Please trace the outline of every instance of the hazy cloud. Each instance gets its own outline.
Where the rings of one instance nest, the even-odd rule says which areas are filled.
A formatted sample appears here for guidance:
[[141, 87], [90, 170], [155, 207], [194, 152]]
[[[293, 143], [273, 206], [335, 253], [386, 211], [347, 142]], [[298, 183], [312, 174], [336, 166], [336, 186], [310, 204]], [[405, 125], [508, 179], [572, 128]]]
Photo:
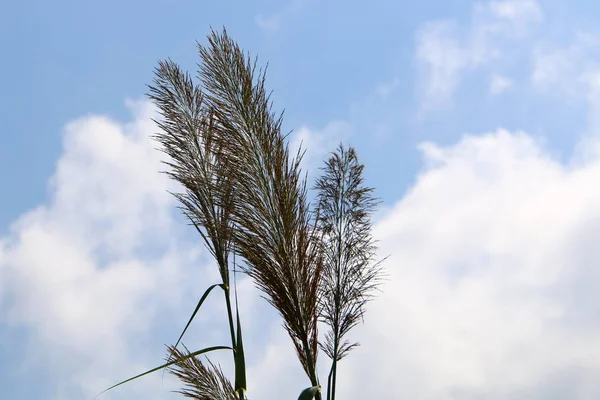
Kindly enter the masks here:
[[476, 3], [473, 8], [471, 21], [468, 26], [461, 26], [454, 20], [435, 21], [424, 24], [417, 34], [416, 58], [421, 78], [419, 86], [419, 95], [422, 111], [443, 107], [449, 104], [462, 79], [465, 72], [486, 66], [503, 56], [508, 43], [513, 43], [517, 39], [521, 40], [530, 34], [542, 20], [542, 12], [534, 0], [520, 1], [506, 0], [486, 3]]
[[287, 20], [292, 17], [303, 9], [307, 3], [307, 0], [294, 0], [285, 7], [285, 8], [280, 11], [267, 16], [261, 14], [257, 14], [254, 18], [255, 23], [262, 29], [269, 32], [276, 32], [281, 28], [281, 24]]
[[348, 145], [348, 139], [354, 134], [355, 129], [350, 123], [338, 120], [329, 123], [321, 129], [315, 129], [303, 126], [295, 130], [290, 139], [290, 153], [295, 156], [300, 146], [305, 152], [303, 160], [303, 169], [312, 173], [321, 166], [329, 153], [336, 150], [337, 146], [341, 143]]
[[513, 86], [514, 83], [511, 79], [501, 75], [493, 74], [490, 79], [490, 94], [500, 94], [504, 92], [508, 89]]

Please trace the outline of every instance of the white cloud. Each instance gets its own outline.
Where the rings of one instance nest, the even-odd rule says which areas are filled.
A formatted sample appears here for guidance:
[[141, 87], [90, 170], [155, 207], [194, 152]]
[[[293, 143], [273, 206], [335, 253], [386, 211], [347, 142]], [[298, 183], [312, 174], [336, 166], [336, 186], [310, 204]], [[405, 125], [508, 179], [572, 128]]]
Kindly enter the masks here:
[[[48, 201], [20, 217], [11, 227], [9, 235], [0, 239], [0, 306], [0, 330], [24, 329], [29, 333], [22, 344], [27, 350], [20, 369], [26, 373], [31, 369], [44, 372], [50, 382], [51, 391], [45, 398], [67, 399], [91, 398], [107, 386], [159, 364], [164, 358], [164, 343], [171, 343], [180, 332], [196, 302], [207, 286], [218, 281], [216, 268], [202, 268], [202, 264], [212, 264], [206, 253], [183, 234], [183, 221], [174, 221], [175, 203], [168, 191], [178, 190], [164, 175], [159, 174], [161, 154], [150, 137], [156, 130], [151, 118], [157, 116], [149, 103], [129, 103], [134, 119], [125, 123], [101, 116], [86, 116], [66, 125], [63, 141], [63, 151], [51, 180]], [[305, 387], [305, 378], [276, 312], [260, 298], [250, 279], [239, 276], [238, 288], [250, 373], [254, 393], [269, 395], [288, 390], [292, 398]], [[227, 344], [228, 332], [222, 306], [214, 293], [207, 301], [185, 341], [191, 349], [218, 344]], [[170, 393], [179, 384], [167, 374], [163, 383], [159, 373], [101, 395], [101, 399], [134, 398], [160, 399], [180, 397]], [[352, 132], [348, 124], [336, 121], [317, 132], [302, 127], [297, 134], [311, 148], [306, 160], [309, 166]], [[224, 353], [210, 356], [231, 373], [230, 356]], [[289, 373], [289, 379], [272, 382], [272, 376], [284, 367]], [[288, 382], [290, 387], [282, 388], [282, 382]]]
[[581, 94], [593, 96], [595, 92], [595, 78], [600, 70], [600, 35], [582, 32], [577, 32], [569, 44], [564, 46], [551, 43], [544, 43], [537, 46], [533, 53], [533, 68], [531, 78], [534, 87], [542, 92], [556, 96], [574, 98], [581, 97]]
[[422, 95], [425, 108], [435, 107], [436, 104], [443, 103], [451, 98], [459, 82], [460, 72], [472, 64], [477, 62], [470, 52], [463, 48], [457, 39], [457, 28], [455, 24], [448, 22], [428, 23], [419, 34], [418, 40], [417, 59], [426, 69], [424, 86]]
[[336, 150], [337, 146], [341, 143], [348, 145], [347, 141], [354, 133], [355, 129], [350, 123], [343, 121], [337, 120], [329, 123], [322, 129], [313, 129], [306, 126], [302, 126], [295, 131], [290, 140], [290, 154], [295, 156], [300, 147], [306, 151], [302, 163], [303, 170], [311, 172], [320, 167], [329, 153]]
[[513, 81], [509, 78], [497, 74], [493, 74], [490, 79], [490, 94], [499, 94], [504, 92], [508, 89], [514, 85]]
[[489, 3], [489, 8], [492, 14], [501, 19], [510, 20], [512, 24], [516, 24], [519, 28], [523, 28], [527, 25], [538, 23], [543, 19], [543, 14], [539, 5], [536, 0], [505, 0], [503, 1], [493, 1]]
[[[149, 137], [155, 130], [151, 119], [155, 111], [146, 103], [129, 103], [136, 119], [129, 123], [120, 123], [106, 117], [88, 116], [68, 124], [65, 130], [63, 152], [51, 181], [49, 201], [24, 215], [13, 224], [9, 235], [0, 241], [0, 275], [3, 288], [0, 299], [7, 300], [0, 316], [0, 328], [27, 328], [23, 368], [43, 368], [53, 383], [54, 396], [62, 399], [91, 397], [110, 384], [154, 365], [162, 360], [164, 352], [162, 344], [176, 334], [173, 328], [168, 338], [152, 334], [169, 315], [178, 317], [181, 324], [189, 309], [181, 310], [180, 302], [200, 295], [189, 280], [200, 278], [198, 283], [207, 282], [206, 272], [187, 267], [193, 262], [198, 262], [198, 250], [187, 243], [173, 222], [174, 202], [167, 190], [175, 188], [159, 171], [162, 167], [156, 145]], [[134, 397], [165, 398], [174, 381], [166, 378], [164, 391], [157, 392], [161, 385], [160, 376], [105, 395], [106, 400], [127, 394]]]
[[[464, 137], [454, 145], [443, 148], [431, 142], [421, 144], [424, 166], [414, 185], [379, 221], [375, 228], [381, 255], [391, 255], [386, 264], [387, 280], [380, 295], [369, 307], [364, 323], [350, 336], [363, 344], [340, 364], [339, 396], [350, 399], [368, 398], [471, 399], [538, 399], [559, 398], [596, 399], [599, 395], [600, 351], [596, 344], [600, 329], [600, 248], [596, 245], [600, 234], [600, 179], [600, 152], [565, 165], [552, 158], [541, 140], [522, 132], [512, 133], [501, 129], [488, 134]], [[296, 364], [289, 361], [294, 352], [284, 334], [270, 324], [269, 346], [260, 359], [252, 365], [253, 382], [260, 382], [277, 370], [286, 378], [274, 386], [256, 388], [261, 397], [269, 398], [277, 394], [291, 395], [306, 382]], [[319, 369], [323, 378], [327, 375], [328, 361], [322, 357]], [[588, 138], [598, 148], [598, 139]]]
[[[600, 333], [600, 268], [598, 240], [600, 227], [600, 151], [565, 166], [552, 158], [540, 142], [527, 134], [499, 131], [479, 136], [466, 136], [455, 145], [443, 148], [433, 143], [423, 143], [424, 167], [414, 185], [374, 227], [383, 255], [392, 254], [386, 265], [388, 279], [379, 298], [370, 305], [364, 324], [351, 335], [363, 345], [340, 364], [339, 396], [344, 398], [497, 399], [598, 398], [600, 365], [597, 338]], [[11, 234], [0, 241], [0, 277], [10, 313], [0, 314], [0, 323], [28, 327], [32, 335], [27, 344], [36, 363], [46, 368], [57, 386], [56, 399], [88, 397], [118, 379], [154, 365], [163, 355], [161, 344], [176, 335], [204, 284], [214, 278], [217, 271], [192, 268], [191, 261], [198, 263], [197, 248], [186, 243], [172, 220], [173, 201], [165, 191], [170, 185], [160, 173], [159, 156], [148, 136], [154, 129], [148, 121], [152, 110], [138, 105], [133, 124], [118, 123], [107, 118], [87, 117], [69, 125], [65, 138], [65, 150], [57, 166], [49, 201], [14, 223]], [[250, 281], [243, 278], [239, 285], [249, 364], [250, 396], [260, 398], [296, 396], [306, 383], [290, 342], [270, 307], [258, 299]], [[162, 389], [159, 374], [102, 396], [106, 399], [122, 397], [167, 398], [174, 383], [167, 378]], [[316, 152], [327, 152], [350, 127], [336, 122], [318, 134], [306, 128], [297, 131]], [[201, 343], [227, 337], [225, 329], [210, 328], [209, 318], [219, 313], [207, 305], [202, 318]], [[156, 331], [174, 313], [179, 316], [165, 338]], [[323, 380], [327, 376], [327, 360], [321, 357], [320, 372]], [[587, 143], [600, 148], [598, 139], [590, 136]]]
[[280, 29], [281, 21], [282, 16], [279, 14], [274, 14], [270, 16], [266, 17], [261, 14], [255, 15], [255, 23], [262, 29], [266, 31], [274, 32]]
[[431, 143], [422, 145], [426, 166], [416, 183], [376, 228], [382, 255], [392, 254], [385, 266], [390, 277], [380, 297], [371, 306], [359, 336], [363, 346], [341, 364], [345, 381], [340, 387], [340, 396], [349, 398], [494, 399], [520, 398], [547, 399], [554, 391], [559, 398], [595, 399], [600, 395], [600, 386], [595, 378], [600, 372], [600, 354], [596, 342], [600, 329], [600, 271], [600, 252], [596, 242], [600, 236], [600, 187], [594, 183], [600, 180], [600, 157], [577, 167], [567, 167], [552, 159], [538, 142], [525, 134], [500, 130], [483, 136], [467, 136], [454, 146], [443, 148]]
[[462, 27], [452, 20], [437, 21], [424, 24], [417, 34], [416, 57], [421, 77], [419, 93], [422, 103], [422, 110], [435, 109], [449, 104], [465, 72], [486, 66], [503, 56], [505, 47], [509, 43], [514, 46], [516, 39], [522, 40], [533, 32], [542, 19], [542, 14], [537, 2], [530, 0], [520, 1], [507, 0], [487, 3], [478, 3], [474, 6], [470, 26]]
[[287, 5], [284, 9], [276, 13], [266, 16], [262, 14], [257, 14], [254, 18], [255, 23], [263, 30], [269, 32], [276, 32], [281, 28], [281, 24], [286, 20], [293, 16], [302, 10], [306, 4], [308, 0], [294, 0]]
[[[400, 78], [396, 77], [394, 79], [388, 82], [382, 83], [376, 86], [374, 94], [381, 100], [385, 100], [400, 84]], [[367, 98], [367, 101], [372, 101], [373, 94]]]

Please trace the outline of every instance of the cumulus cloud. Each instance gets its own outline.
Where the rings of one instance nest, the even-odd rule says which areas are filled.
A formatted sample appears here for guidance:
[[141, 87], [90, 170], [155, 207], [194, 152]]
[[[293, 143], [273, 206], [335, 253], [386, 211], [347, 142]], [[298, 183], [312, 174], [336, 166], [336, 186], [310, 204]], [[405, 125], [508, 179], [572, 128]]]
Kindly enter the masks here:
[[[600, 390], [596, 377], [600, 371], [600, 351], [596, 344], [600, 329], [600, 268], [600, 251], [596, 241], [600, 234], [600, 189], [594, 183], [600, 179], [600, 151], [583, 160], [576, 154], [566, 165], [552, 157], [543, 140], [522, 132], [499, 130], [485, 134], [464, 136], [458, 143], [445, 147], [429, 142], [422, 144], [423, 166], [414, 184], [398, 202], [379, 218], [375, 230], [382, 256], [391, 255], [385, 264], [388, 276], [380, 295], [369, 307], [364, 323], [351, 335], [363, 345], [340, 364], [339, 396], [344, 398], [497, 399], [599, 398]], [[265, 330], [269, 338], [260, 357], [255, 357], [250, 377], [259, 385], [252, 393], [261, 397], [292, 396], [305, 382], [287, 338], [275, 323]], [[282, 376], [277, 384], [266, 387], [260, 383], [276, 372]], [[322, 376], [326, 376], [329, 362], [323, 357], [318, 365]], [[597, 143], [597, 139], [588, 138], [588, 144]]]
[[507, 0], [485, 3], [478, 3], [473, 7], [471, 24], [462, 28], [455, 20], [446, 20], [427, 22], [417, 33], [416, 57], [421, 79], [419, 87], [419, 95], [424, 110], [439, 108], [448, 104], [461, 81], [464, 73], [485, 66], [502, 57], [507, 44], [514, 44], [517, 39], [521, 40], [533, 32], [542, 19], [541, 9], [535, 0], [518, 1], [514, 0]]
[[[482, 136], [466, 136], [457, 144], [444, 148], [432, 143], [422, 144], [424, 167], [415, 184], [376, 227], [382, 255], [392, 254], [386, 265], [390, 277], [379, 299], [372, 305], [360, 334], [364, 346], [342, 368], [350, 375], [346, 384], [340, 386], [340, 395], [359, 398], [486, 399], [528, 398], [533, 399], [563, 398], [594, 399], [600, 395], [600, 386], [595, 378], [600, 372], [600, 352], [596, 344], [600, 329], [600, 268], [600, 252], [596, 242], [600, 234], [600, 189], [593, 182], [600, 180], [600, 158], [596, 157], [583, 164], [566, 166], [553, 159], [539, 141], [524, 133], [499, 130]], [[352, 380], [363, 382], [352, 386]]]
[[[155, 109], [147, 102], [129, 102], [133, 120], [124, 123], [105, 116], [90, 115], [68, 123], [64, 129], [63, 150], [50, 181], [48, 200], [14, 221], [7, 236], [0, 238], [0, 331], [25, 330], [22, 344], [26, 349], [21, 370], [43, 371], [52, 389], [44, 398], [71, 399], [90, 398], [112, 384], [157, 365], [164, 357], [164, 343], [171, 343], [177, 338], [199, 297], [210, 284], [218, 282], [218, 274], [206, 252], [188, 235], [182, 218], [177, 217], [174, 200], [168, 192], [179, 189], [162, 174], [161, 156], [150, 136], [156, 130], [151, 118], [156, 117]], [[289, 392], [291, 399], [307, 385], [291, 343], [276, 312], [262, 299], [249, 278], [237, 276], [241, 315], [247, 346], [247, 359], [252, 393], [258, 397]], [[223, 306], [215, 293], [208, 299], [185, 341], [191, 349], [227, 343], [228, 333]], [[305, 161], [311, 166], [352, 131], [347, 123], [335, 122], [318, 131], [302, 128], [297, 132], [296, 147], [301, 139], [310, 150]], [[167, 374], [163, 383], [159, 373], [103, 394], [102, 399], [135, 398], [160, 399], [180, 397], [169, 392], [179, 384]], [[228, 373], [232, 372], [230, 354], [211, 355]], [[273, 382], [273, 376], [285, 372], [287, 377]]]
[[[218, 281], [217, 271], [203, 248], [186, 233], [183, 218], [177, 218], [174, 200], [168, 192], [179, 189], [162, 174], [161, 156], [150, 136], [156, 129], [151, 119], [157, 115], [149, 103], [129, 102], [133, 120], [124, 123], [105, 116], [90, 115], [68, 123], [64, 129], [62, 154], [50, 180], [48, 200], [14, 221], [7, 236], [0, 239], [0, 330], [24, 329], [28, 334], [24, 336], [25, 358], [19, 368], [44, 372], [49, 379], [51, 391], [45, 398], [75, 399], [91, 398], [101, 390], [120, 380], [153, 367], [164, 359], [164, 344], [175, 340], [199, 297], [207, 286]], [[247, 358], [254, 396], [271, 396], [288, 390], [292, 398], [307, 385], [292, 345], [275, 311], [264, 302], [248, 277], [238, 276], [238, 292], [247, 345]], [[228, 332], [222, 304], [211, 295], [185, 340], [191, 349], [226, 343]], [[295, 147], [302, 141], [310, 150], [306, 158], [307, 165], [320, 164], [321, 158], [352, 131], [347, 123], [335, 122], [318, 131], [302, 128], [297, 133]], [[163, 383], [158, 374], [119, 388], [102, 396], [106, 400], [126, 397], [154, 399], [176, 398], [168, 391], [177, 387], [177, 382], [167, 375]], [[222, 363], [226, 372], [232, 372], [229, 354], [216, 354], [210, 358]], [[288, 378], [273, 383], [272, 375], [288, 371]]]
[[[600, 150], [563, 164], [552, 157], [542, 141], [522, 132], [498, 131], [464, 138], [446, 148], [430, 142], [420, 145], [424, 164], [412, 188], [380, 218], [375, 230], [382, 256], [391, 255], [385, 265], [388, 278], [377, 300], [371, 303], [364, 322], [352, 336], [363, 345], [340, 364], [339, 396], [350, 399], [369, 398], [469, 399], [554, 398], [596, 399], [599, 395], [600, 351], [596, 345], [600, 329], [600, 252], [597, 242], [600, 230]], [[216, 278], [216, 269], [197, 268], [210, 260], [179, 229], [172, 213], [174, 204], [166, 189], [176, 189], [158, 172], [160, 156], [150, 139], [152, 108], [143, 103], [133, 105], [134, 122], [123, 123], [99, 116], [84, 117], [66, 126], [63, 152], [54, 174], [48, 202], [18, 219], [0, 243], [1, 328], [26, 327], [28, 355], [55, 383], [55, 399], [88, 398], [107, 385], [156, 364], [163, 356], [162, 343], [173, 340], [201, 291]], [[257, 398], [293, 398], [308, 384], [275, 312], [259, 297], [249, 280], [240, 277], [240, 301], [248, 351], [250, 395]], [[107, 398], [168, 398], [177, 383], [154, 376], [103, 396]], [[296, 141], [305, 138], [305, 145], [319, 153], [334, 147], [350, 126], [336, 122], [319, 133], [305, 128], [298, 131]], [[227, 337], [226, 325], [214, 328], [212, 318], [222, 315], [214, 299], [200, 317], [202, 332], [193, 343], [200, 345], [217, 344]], [[590, 134], [585, 147], [600, 149], [598, 138]], [[328, 363], [323, 356], [318, 367], [325, 380]], [[216, 356], [230, 372], [228, 356]]]
[[[49, 201], [25, 214], [13, 223], [9, 235], [0, 241], [0, 300], [4, 300], [0, 315], [0, 329], [26, 328], [27, 334], [24, 344], [27, 367], [41, 367], [54, 384], [47, 398], [90, 398], [109, 385], [161, 362], [164, 352], [163, 343], [173, 339], [176, 329], [164, 330], [160, 323], [176, 315], [180, 325], [193, 305], [193, 298], [201, 294], [188, 282], [211, 283], [212, 273], [190, 266], [199, 262], [206, 263], [206, 257], [199, 256], [198, 248], [182, 235], [182, 229], [174, 224], [174, 202], [167, 190], [176, 189], [161, 173], [160, 155], [150, 137], [155, 128], [151, 119], [155, 112], [149, 104], [130, 102], [134, 121], [123, 123], [101, 116], [86, 116], [70, 123], [65, 128], [62, 153], [50, 182]], [[109, 399], [128, 394], [134, 397], [164, 398], [173, 382], [166, 378], [164, 393], [156, 394], [162, 382], [150, 379], [103, 398]]]
[[[600, 189], [595, 184], [600, 178], [600, 152], [589, 153], [584, 160], [575, 152], [571, 161], [563, 163], [552, 156], [543, 139], [524, 133], [499, 130], [481, 135], [466, 135], [458, 143], [445, 147], [429, 142], [422, 144], [423, 166], [414, 184], [398, 202], [379, 218], [375, 230], [382, 256], [391, 255], [386, 264], [387, 279], [377, 300], [370, 305], [364, 323], [352, 335], [363, 344], [340, 365], [339, 395], [344, 398], [497, 399], [599, 398], [600, 390], [596, 377], [600, 371], [600, 351], [596, 344], [600, 329], [600, 268], [600, 251], [596, 241], [600, 234]], [[265, 399], [284, 393], [291, 395], [304, 381], [291, 377], [301, 373], [289, 359], [293, 352], [284, 334], [272, 326], [269, 346], [251, 374], [257, 381], [278, 369], [287, 377], [280, 387], [257, 388]], [[328, 361], [322, 357], [320, 364], [321, 375], [327, 375]], [[588, 137], [585, 142], [598, 148], [598, 138]]]
[[[413, 186], [397, 202], [379, 215], [375, 231], [388, 275], [380, 296], [370, 305], [363, 324], [351, 335], [363, 345], [340, 364], [339, 396], [344, 398], [489, 399], [597, 399], [600, 395], [600, 351], [596, 343], [600, 333], [600, 245], [600, 137], [600, 118], [600, 73], [596, 51], [598, 36], [580, 33], [565, 47], [547, 44], [536, 47], [531, 78], [536, 88], [557, 93], [585, 93], [592, 108], [589, 135], [581, 141], [568, 164], [554, 159], [542, 140], [523, 132], [498, 131], [464, 138], [446, 148], [431, 142], [420, 145], [424, 164]], [[167, 191], [177, 189], [160, 173], [160, 154], [151, 140], [153, 108], [146, 103], [130, 103], [133, 121], [122, 122], [103, 116], [86, 116], [66, 125], [63, 150], [50, 183], [48, 201], [20, 217], [0, 241], [0, 330], [24, 329], [25, 367], [45, 370], [53, 390], [46, 398], [69, 399], [88, 398], [118, 380], [156, 365], [164, 357], [163, 343], [174, 340], [204, 288], [218, 279], [205, 252], [184, 234], [182, 220], [175, 217], [173, 200]], [[488, 66], [503, 55], [505, 43], [523, 38], [544, 19], [537, 2], [531, 0], [482, 3], [474, 7], [471, 25], [465, 28], [450, 20], [426, 24], [418, 35], [418, 61], [423, 68], [422, 99], [428, 108], [450, 101], [465, 71]], [[249, 279], [239, 276], [239, 292], [249, 367], [250, 398], [294, 398], [308, 383], [295, 357], [294, 350], [275, 312], [262, 300]], [[305, 168], [315, 170], [329, 151], [353, 135], [353, 125], [337, 120], [318, 130], [303, 126], [291, 138], [291, 149], [306, 148]], [[211, 297], [199, 317], [200, 333], [188, 340], [191, 348], [222, 343], [228, 333], [218, 301]], [[102, 398], [180, 398], [168, 392], [178, 385], [167, 376], [163, 387], [159, 374], [106, 394]], [[491, 73], [489, 91], [499, 94], [513, 85], [507, 77]], [[282, 16], [263, 19], [265, 29], [278, 30]], [[322, 380], [327, 376], [328, 361], [321, 356], [319, 369]], [[214, 357], [231, 373], [229, 354]], [[377, 89], [384, 99], [397, 82]]]

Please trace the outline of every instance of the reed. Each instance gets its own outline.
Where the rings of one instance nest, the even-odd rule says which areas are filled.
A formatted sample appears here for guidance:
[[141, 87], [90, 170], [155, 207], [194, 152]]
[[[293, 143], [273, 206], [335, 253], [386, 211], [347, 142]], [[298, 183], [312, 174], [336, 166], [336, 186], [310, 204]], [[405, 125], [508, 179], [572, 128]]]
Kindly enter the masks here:
[[[265, 84], [266, 69], [257, 69], [257, 60], [244, 53], [225, 31], [212, 30], [205, 45], [198, 44], [200, 59], [197, 82], [171, 60], [158, 62], [153, 85], [149, 85], [149, 96], [159, 109], [162, 118], [157, 123], [160, 130], [154, 137], [168, 158], [166, 174], [181, 184], [182, 192], [173, 194], [179, 201], [181, 210], [199, 234], [204, 244], [215, 260], [221, 279], [206, 289], [174, 346], [169, 346], [165, 364], [115, 385], [107, 390], [166, 367], [186, 385], [180, 393], [190, 398], [224, 400], [246, 399], [246, 368], [237, 298], [233, 307], [230, 275], [230, 258], [237, 256], [241, 259], [240, 269], [251, 277], [266, 299], [278, 312], [295, 347], [297, 355], [311, 386], [301, 392], [299, 400], [321, 399], [321, 386], [316, 366], [319, 348], [333, 361], [327, 381], [327, 400], [335, 399], [337, 364], [357, 343], [350, 344], [344, 337], [364, 316], [366, 303], [370, 301], [381, 277], [381, 262], [373, 262], [376, 249], [371, 233], [371, 214], [377, 204], [371, 189], [363, 185], [363, 169], [353, 148], [340, 147], [325, 163], [323, 174], [316, 182], [317, 201], [313, 208], [307, 201], [307, 181], [300, 168], [303, 150], [291, 156], [282, 127], [282, 115], [274, 112]], [[193, 352], [176, 348], [205, 300], [216, 287], [224, 293], [231, 346], [216, 346]], [[205, 364], [196, 356], [221, 349], [232, 351], [235, 374], [233, 385], [219, 368], [208, 360]], [[318, 329], [319, 321], [329, 328], [323, 340], [319, 342]]]

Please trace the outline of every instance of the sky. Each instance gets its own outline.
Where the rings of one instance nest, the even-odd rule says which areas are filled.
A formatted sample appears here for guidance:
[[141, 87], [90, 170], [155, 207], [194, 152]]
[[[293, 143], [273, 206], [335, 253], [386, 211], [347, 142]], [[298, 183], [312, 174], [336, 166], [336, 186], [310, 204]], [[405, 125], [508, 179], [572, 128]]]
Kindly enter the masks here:
[[[290, 147], [306, 147], [305, 169], [313, 180], [324, 158], [341, 142], [355, 147], [365, 167], [365, 178], [382, 202], [375, 216], [374, 234], [388, 275], [376, 299], [368, 307], [364, 323], [350, 333], [350, 339], [362, 343], [339, 365], [338, 397], [350, 400], [365, 398], [443, 400], [498, 399], [600, 399], [600, 92], [600, 5], [590, 0], [420, 1], [375, 0], [365, 2], [297, 0], [240, 2], [160, 1], [129, 2], [25, 1], [0, 4], [0, 75], [2, 79], [0, 144], [0, 385], [3, 399], [90, 400], [107, 386], [162, 363], [166, 344], [174, 343], [202, 292], [219, 279], [217, 268], [181, 215], [170, 192], [178, 188], [161, 172], [163, 156], [152, 139], [156, 111], [145, 95], [159, 60], [170, 58], [193, 73], [199, 60], [195, 42], [203, 43], [211, 28], [225, 28], [242, 47], [269, 65], [267, 79], [276, 110], [285, 110], [284, 130], [291, 131]], [[293, 399], [309, 385], [279, 319], [247, 277], [237, 277], [248, 367], [249, 399]], [[183, 341], [190, 348], [226, 344], [228, 328], [220, 298], [212, 294]], [[177, 380], [157, 373], [104, 394], [99, 399], [176, 399]], [[220, 352], [212, 357], [231, 373], [231, 357]], [[322, 353], [319, 362], [320, 379], [325, 380], [328, 362]]]

